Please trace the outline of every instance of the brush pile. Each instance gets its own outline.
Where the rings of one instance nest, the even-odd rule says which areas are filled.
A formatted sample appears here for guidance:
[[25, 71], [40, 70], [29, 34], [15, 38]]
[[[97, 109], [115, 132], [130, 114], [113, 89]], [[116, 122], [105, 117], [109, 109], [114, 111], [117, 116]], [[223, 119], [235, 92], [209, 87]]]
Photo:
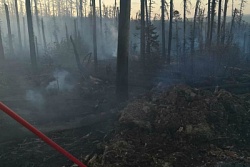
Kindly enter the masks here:
[[145, 166], [158, 167], [211, 166], [220, 166], [220, 162], [235, 162], [245, 164], [250, 164], [250, 154], [249, 150], [250, 146], [250, 104], [242, 98], [234, 95], [224, 90], [217, 90], [213, 92], [191, 88], [183, 85], [175, 86], [160, 94], [151, 93], [129, 104], [121, 113], [117, 127], [111, 136], [109, 141], [99, 144], [98, 148], [101, 153], [92, 160], [90, 165], [97, 167], [101, 166], [110, 167]]

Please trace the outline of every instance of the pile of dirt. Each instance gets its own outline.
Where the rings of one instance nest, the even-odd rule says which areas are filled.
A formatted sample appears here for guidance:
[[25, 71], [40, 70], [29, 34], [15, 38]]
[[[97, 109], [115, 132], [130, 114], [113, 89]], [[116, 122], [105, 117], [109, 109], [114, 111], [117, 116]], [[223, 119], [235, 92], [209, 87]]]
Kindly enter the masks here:
[[249, 103], [242, 99], [224, 90], [217, 90], [213, 92], [191, 88], [183, 85], [171, 87], [168, 91], [158, 94], [151, 93], [129, 104], [121, 113], [117, 127], [111, 136], [109, 142], [104, 142], [98, 145], [101, 154], [85, 160], [91, 165], [96, 167], [103, 166], [110, 167], [117, 166], [121, 167], [130, 166], [150, 166], [154, 167], [187, 166], [216, 166], [220, 162], [233, 162], [250, 163], [250, 157], [249, 146], [250, 140], [249, 136], [250, 132], [250, 118]]

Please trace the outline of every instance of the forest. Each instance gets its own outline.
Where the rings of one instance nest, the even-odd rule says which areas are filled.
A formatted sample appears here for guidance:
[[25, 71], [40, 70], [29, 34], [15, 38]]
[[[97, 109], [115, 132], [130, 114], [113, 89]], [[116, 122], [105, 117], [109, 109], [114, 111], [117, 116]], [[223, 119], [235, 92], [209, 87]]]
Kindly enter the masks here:
[[[72, 167], [76, 166], [83, 167], [147, 166], [158, 167], [237, 167], [250, 166], [250, 18], [247, 0], [136, 0], [47, 0], [1, 0], [0, 5], [0, 112], [0, 157], [0, 166], [12, 167]], [[50, 142], [54, 142], [63, 147], [55, 150]], [[6, 106], [13, 110], [12, 114], [6, 111]], [[32, 132], [25, 124], [35, 127]], [[34, 133], [37, 128], [40, 134]], [[69, 153], [64, 154], [63, 148]], [[40, 133], [45, 133], [44, 139]]]

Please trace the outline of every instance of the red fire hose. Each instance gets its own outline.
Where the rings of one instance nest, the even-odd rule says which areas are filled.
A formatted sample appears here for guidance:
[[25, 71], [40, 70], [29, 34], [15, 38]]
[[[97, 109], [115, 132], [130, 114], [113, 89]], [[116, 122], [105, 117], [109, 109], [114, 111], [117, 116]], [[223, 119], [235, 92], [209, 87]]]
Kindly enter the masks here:
[[1, 102], [0, 103], [0, 109], [11, 117], [22, 125], [26, 128], [32, 132], [41, 139], [49, 145], [65, 156], [76, 164], [80, 167], [87, 167], [87, 166], [83, 164], [83, 163], [68, 152], [56, 143], [49, 138], [44, 134], [29, 123], [13, 111]]

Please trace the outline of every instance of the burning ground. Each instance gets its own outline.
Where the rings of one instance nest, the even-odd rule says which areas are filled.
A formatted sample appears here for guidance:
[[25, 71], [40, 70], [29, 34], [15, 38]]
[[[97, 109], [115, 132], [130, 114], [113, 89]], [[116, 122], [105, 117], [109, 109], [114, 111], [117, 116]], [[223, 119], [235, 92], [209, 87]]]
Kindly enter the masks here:
[[99, 145], [102, 153], [93, 157], [89, 161], [90, 165], [97, 167], [102, 166], [140, 166], [169, 167], [176, 166], [180, 167], [187, 166], [223, 166], [233, 164], [250, 166], [249, 140], [250, 130], [250, 120], [249, 101], [244, 97], [239, 97], [221, 89], [214, 92], [196, 89], [191, 88], [187, 86], [179, 85], [181, 86], [175, 86], [162, 93], [158, 94], [152, 92], [129, 104], [122, 111], [117, 126], [111, 135], [110, 140]]

